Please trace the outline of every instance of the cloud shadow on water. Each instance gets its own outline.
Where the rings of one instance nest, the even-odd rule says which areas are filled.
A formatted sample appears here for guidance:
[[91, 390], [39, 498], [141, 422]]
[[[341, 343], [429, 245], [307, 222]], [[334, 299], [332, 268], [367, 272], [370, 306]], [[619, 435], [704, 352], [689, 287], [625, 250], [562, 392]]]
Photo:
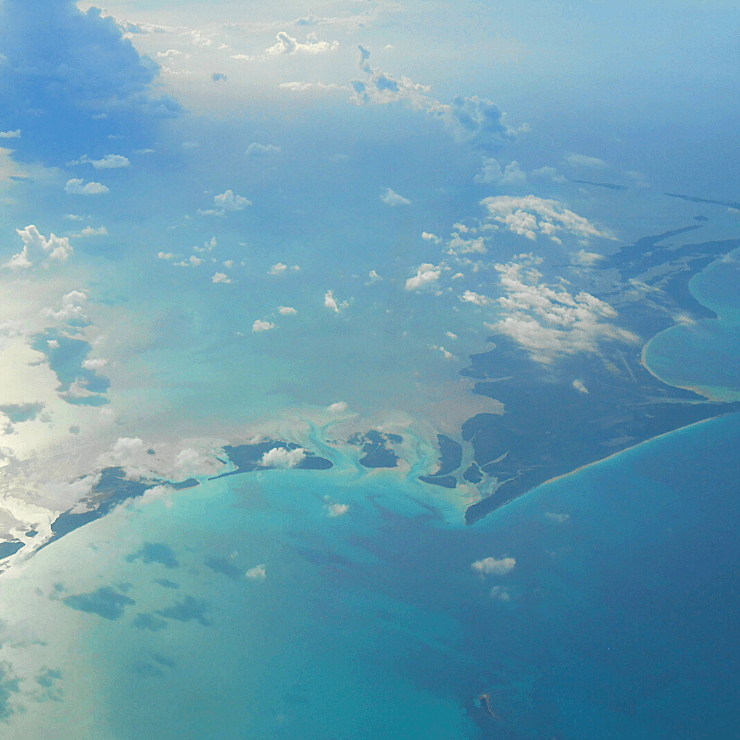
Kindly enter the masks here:
[[69, 596], [63, 600], [66, 605], [75, 610], [98, 615], [109, 620], [118, 620], [123, 614], [126, 606], [136, 604], [135, 600], [108, 587], [102, 587], [93, 592]]

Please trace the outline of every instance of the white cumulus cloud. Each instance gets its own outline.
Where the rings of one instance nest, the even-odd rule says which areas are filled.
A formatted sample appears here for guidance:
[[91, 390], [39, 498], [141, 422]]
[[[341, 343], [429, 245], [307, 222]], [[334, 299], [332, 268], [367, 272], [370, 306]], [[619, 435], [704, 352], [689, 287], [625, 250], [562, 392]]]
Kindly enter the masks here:
[[407, 279], [405, 283], [405, 290], [411, 291], [420, 289], [426, 286], [436, 283], [441, 275], [441, 268], [429, 263], [424, 263], [417, 268], [417, 275]]
[[252, 202], [244, 196], [237, 195], [231, 189], [227, 189], [224, 193], [214, 196], [214, 209], [198, 210], [199, 215], [224, 217], [228, 212], [236, 212], [244, 210], [247, 206], [251, 206]]
[[264, 320], [259, 319], [254, 321], [252, 328], [252, 333], [259, 333], [271, 330], [277, 327], [274, 323]]
[[489, 304], [492, 302], [491, 299], [486, 296], [482, 295], [470, 290], [466, 290], [460, 298], [461, 301], [464, 302], [472, 303], [479, 306], [484, 306]]
[[511, 557], [507, 557], [500, 559], [496, 559], [492, 557], [488, 557], [471, 563], [471, 569], [476, 572], [482, 575], [504, 575], [513, 570], [516, 564], [516, 560]]
[[526, 184], [527, 180], [527, 175], [520, 167], [517, 161], [513, 161], [503, 169], [494, 157], [484, 157], [482, 163], [481, 171], [474, 178], [475, 182], [481, 184], [492, 184], [500, 186], [520, 186]]
[[256, 566], [247, 570], [245, 574], [247, 578], [253, 581], [258, 582], [264, 581], [266, 578], [266, 568], [265, 564], [260, 564]]
[[292, 468], [300, 464], [305, 457], [305, 450], [302, 448], [291, 450], [281, 447], [276, 447], [264, 453], [260, 461], [260, 465], [264, 467], [274, 467], [283, 469]]
[[330, 51], [336, 51], [339, 47], [339, 41], [334, 41], [331, 43], [318, 40], [316, 33], [308, 33], [305, 44], [297, 41], [297, 39], [289, 36], [286, 32], [282, 31], [276, 35], [277, 43], [265, 50], [268, 55], [282, 55], [287, 54], [291, 55], [304, 54], [318, 54]]
[[583, 394], [588, 394], [589, 392], [583, 381], [579, 379], [574, 379], [572, 383], [573, 388]]
[[9, 269], [18, 269], [29, 268], [33, 266], [32, 258], [42, 257], [59, 262], [65, 262], [73, 252], [73, 248], [69, 242], [69, 237], [58, 237], [51, 233], [48, 239], [41, 234], [35, 225], [31, 224], [23, 229], [16, 229], [16, 233], [20, 236], [23, 242], [23, 249], [2, 266]]
[[98, 182], [91, 182], [85, 183], [83, 179], [79, 178], [74, 178], [69, 180], [68, 180], [65, 186], [65, 191], [67, 194], [78, 195], [95, 195], [106, 194], [110, 192], [108, 187]]
[[338, 314], [342, 312], [349, 305], [347, 301], [339, 302], [334, 295], [333, 290], [328, 290], [325, 294], [324, 299], [324, 303], [325, 307], [333, 311]]
[[324, 507], [329, 517], [334, 518], [346, 515], [349, 511], [349, 506], [346, 504], [332, 503], [334, 504], [328, 504]]
[[488, 220], [502, 224], [514, 233], [524, 236], [534, 241], [540, 233], [556, 242], [562, 243], [558, 235], [566, 233], [585, 239], [594, 237], [613, 238], [607, 230], [600, 230], [583, 217], [565, 208], [558, 201], [540, 198], [532, 195], [522, 197], [508, 196], [499, 196], [487, 198], [480, 202], [488, 209]]
[[97, 371], [107, 366], [109, 362], [108, 359], [100, 358], [93, 359], [87, 359], [82, 362], [82, 366], [83, 368]]
[[81, 320], [85, 320], [83, 305], [87, 299], [87, 295], [80, 291], [73, 290], [68, 293], [63, 295], [60, 309], [56, 310], [49, 308], [42, 309], [42, 315], [50, 317], [60, 321], [68, 321], [72, 319]]
[[228, 275], [224, 273], [217, 272], [212, 276], [212, 281], [214, 284], [221, 283], [228, 284], [232, 282]]
[[292, 307], [288, 306], [281, 306], [277, 309], [281, 315], [287, 316], [292, 315], [296, 315], [297, 313], [296, 309]]
[[542, 281], [542, 275], [536, 268], [539, 260], [530, 254], [517, 256], [518, 261], [495, 265], [504, 295], [497, 300], [503, 317], [491, 329], [512, 338], [528, 351], [533, 360], [547, 364], [560, 356], [583, 352], [597, 355], [601, 341], [615, 341], [635, 344], [640, 341], [636, 335], [611, 323], [617, 318], [617, 313], [611, 305], [586, 292], [571, 294], [564, 286], [552, 286]]

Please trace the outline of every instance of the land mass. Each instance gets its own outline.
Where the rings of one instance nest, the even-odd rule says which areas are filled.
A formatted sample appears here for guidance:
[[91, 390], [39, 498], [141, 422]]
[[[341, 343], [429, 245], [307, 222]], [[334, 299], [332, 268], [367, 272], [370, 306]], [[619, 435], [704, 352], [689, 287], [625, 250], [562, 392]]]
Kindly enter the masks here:
[[[669, 386], [651, 374], [642, 363], [642, 345], [626, 351], [621, 344], [605, 345], [599, 354], [573, 354], [548, 365], [533, 360], [527, 351], [507, 336], [491, 336], [495, 349], [471, 357], [471, 364], [460, 373], [476, 380], [474, 392], [504, 403], [504, 414], [477, 414], [462, 425], [462, 438], [473, 446], [474, 462], [463, 472], [463, 480], [479, 485], [485, 497], [466, 510], [466, 523], [474, 523], [545, 482], [564, 475], [670, 431], [723, 414], [740, 411], [740, 403], [712, 402], [692, 391]], [[625, 247], [599, 265], [599, 270], [617, 271], [613, 289], [596, 295], [619, 310], [618, 325], [646, 339], [675, 324], [676, 315], [687, 321], [717, 316], [695, 300], [687, 287], [690, 279], [714, 260], [740, 246], [740, 239], [671, 246], [666, 240], [702, 227], [695, 225], [645, 238]], [[646, 286], [645, 297], [635, 299], [634, 284]]]

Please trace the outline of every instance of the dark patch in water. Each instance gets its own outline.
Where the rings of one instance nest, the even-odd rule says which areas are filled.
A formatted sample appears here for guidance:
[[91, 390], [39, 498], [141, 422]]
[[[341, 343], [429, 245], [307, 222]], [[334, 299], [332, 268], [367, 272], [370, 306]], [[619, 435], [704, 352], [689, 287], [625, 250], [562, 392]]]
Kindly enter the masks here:
[[126, 557], [126, 561], [130, 563], [138, 559], [142, 560], [144, 564], [149, 564], [156, 563], [164, 565], [167, 569], [173, 569], [178, 567], [179, 563], [174, 552], [171, 547], [164, 543], [152, 543], [146, 542], [140, 550]]
[[204, 626], [211, 626], [205, 615], [208, 610], [208, 602], [203, 599], [197, 599], [191, 596], [186, 596], [184, 599], [169, 607], [156, 613], [167, 619], [183, 622], [197, 621]]
[[67, 606], [75, 610], [98, 615], [109, 620], [117, 620], [123, 615], [125, 607], [136, 603], [133, 599], [108, 587], [101, 587], [95, 591], [66, 597], [63, 601]]
[[226, 558], [208, 558], [204, 563], [205, 566], [217, 573], [221, 574], [234, 581], [242, 580], [243, 574], [242, 570], [235, 565], [232, 561]]

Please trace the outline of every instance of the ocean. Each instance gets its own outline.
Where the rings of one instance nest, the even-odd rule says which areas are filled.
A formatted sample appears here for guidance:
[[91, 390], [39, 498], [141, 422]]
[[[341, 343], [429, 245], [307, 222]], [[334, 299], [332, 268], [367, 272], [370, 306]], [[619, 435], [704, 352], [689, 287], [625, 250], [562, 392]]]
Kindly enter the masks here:
[[[222, 478], [189, 490], [146, 497], [68, 535], [2, 579], [5, 738], [40, 737], [53, 729], [55, 738], [341, 738], [615, 737], [654, 738], [736, 738], [740, 719], [738, 687], [732, 676], [738, 657], [738, 500], [740, 415], [731, 415], [675, 432], [545, 485], [469, 529], [460, 524], [449, 504], [429, 510], [431, 495], [422, 485], [390, 472], [360, 474], [350, 466], [334, 471], [275, 471]], [[510, 571], [483, 575], [470, 569], [473, 562], [489, 557], [516, 561]], [[329, 504], [346, 504], [343, 516], [327, 516]], [[495, 719], [480, 708], [480, 695], [487, 694]]]
[[[737, 738], [740, 725], [738, 610], [740, 415], [728, 415], [671, 433], [539, 487], [470, 527], [464, 526], [465, 491], [426, 486], [417, 480], [431, 454], [419, 432], [417, 458], [408, 470], [367, 470], [357, 463], [357, 450], [331, 442], [331, 425], [312, 431], [313, 443], [336, 464], [328, 471], [270, 470], [209, 480], [180, 492], [158, 487], [55, 542], [3, 575], [0, 585], [0, 711], [3, 739], [51, 737], [60, 740], [241, 740], [301, 738], [305, 740], [503, 738], [516, 740], [602, 738]], [[654, 372], [671, 372], [692, 387], [720, 382], [681, 362], [692, 336], [679, 326], [653, 340], [646, 357]], [[714, 323], [716, 343], [702, 343], [701, 370], [717, 364], [715, 352], [736, 352], [723, 332], [733, 331], [736, 302]], [[735, 263], [716, 263], [691, 284], [697, 296], [733, 279]], [[723, 387], [733, 390], [738, 366], [724, 362]], [[659, 354], [660, 337], [669, 337], [676, 352]], [[309, 428], [296, 412], [295, 439]]]

